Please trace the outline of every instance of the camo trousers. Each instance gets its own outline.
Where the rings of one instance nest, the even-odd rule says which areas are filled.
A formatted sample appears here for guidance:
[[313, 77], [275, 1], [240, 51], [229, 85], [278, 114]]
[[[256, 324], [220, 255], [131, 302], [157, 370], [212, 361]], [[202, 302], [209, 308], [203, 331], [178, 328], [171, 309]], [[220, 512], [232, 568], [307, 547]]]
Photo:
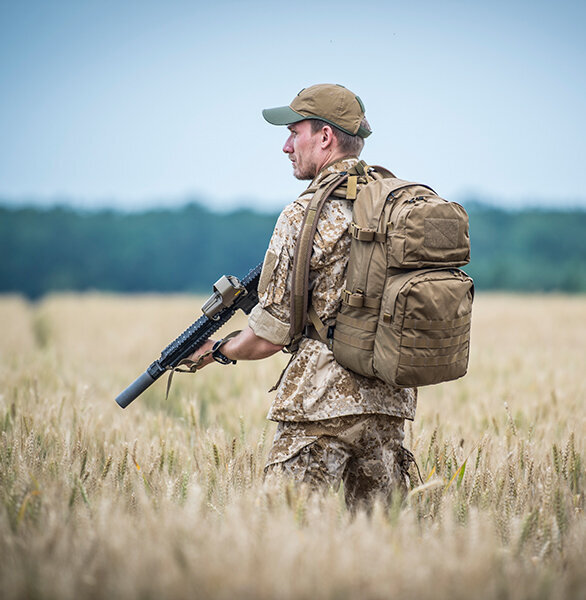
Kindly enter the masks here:
[[265, 470], [267, 479], [271, 480], [283, 475], [301, 483], [309, 484], [310, 488], [326, 490], [330, 487], [337, 491], [343, 480], [346, 505], [352, 510], [363, 507], [368, 509], [377, 497], [388, 503], [395, 492], [405, 494], [409, 487], [408, 469], [413, 457], [402, 445], [404, 437], [404, 419], [377, 414], [345, 416], [319, 422], [279, 422], [277, 430]]

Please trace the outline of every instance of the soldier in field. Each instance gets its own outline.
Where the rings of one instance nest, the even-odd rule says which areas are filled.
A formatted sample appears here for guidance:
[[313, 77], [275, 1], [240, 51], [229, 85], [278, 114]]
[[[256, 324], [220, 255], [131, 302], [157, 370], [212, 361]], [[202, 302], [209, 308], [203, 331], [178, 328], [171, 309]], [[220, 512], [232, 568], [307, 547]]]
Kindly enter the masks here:
[[[405, 420], [415, 418], [417, 390], [396, 388], [378, 379], [364, 377], [346, 369], [335, 360], [331, 350], [308, 325], [301, 340], [293, 344], [290, 317], [294, 250], [307, 206], [315, 193], [330, 181], [332, 174], [351, 171], [357, 164], [366, 139], [371, 133], [360, 98], [341, 85], [319, 84], [302, 90], [289, 105], [263, 110], [263, 116], [270, 123], [288, 128], [283, 151], [291, 162], [294, 177], [310, 182], [308, 188], [280, 214], [267, 250], [259, 284], [259, 302], [250, 315], [248, 328], [228, 340], [208, 341], [192, 358], [204, 366], [214, 362], [231, 365], [237, 361], [262, 359], [288, 347], [294, 354], [276, 386], [276, 395], [268, 415], [278, 426], [266, 468], [268, 476], [281, 474], [320, 489], [337, 488], [343, 481], [346, 501], [350, 508], [369, 507], [378, 496], [388, 502], [394, 492], [406, 493], [408, 483], [408, 467], [413, 457], [403, 446]], [[326, 201], [318, 221], [309, 266], [309, 287], [315, 312], [326, 326], [334, 325], [344, 288], [351, 238], [348, 230], [352, 215], [352, 202], [339, 193]]]

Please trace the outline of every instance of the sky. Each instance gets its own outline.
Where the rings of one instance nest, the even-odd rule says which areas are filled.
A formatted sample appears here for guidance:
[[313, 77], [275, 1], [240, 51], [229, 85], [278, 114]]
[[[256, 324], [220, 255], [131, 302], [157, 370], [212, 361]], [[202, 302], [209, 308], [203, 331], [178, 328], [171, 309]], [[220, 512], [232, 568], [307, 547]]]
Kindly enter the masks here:
[[0, 201], [17, 204], [68, 202], [86, 208], [113, 206], [125, 209], [174, 206], [196, 197], [217, 210], [251, 205], [262, 210], [277, 210], [300, 194], [307, 184], [293, 179], [290, 164], [282, 151], [287, 129], [267, 124], [260, 115], [263, 108], [289, 104], [300, 89], [316, 83], [341, 83], [361, 97], [374, 133], [368, 138], [362, 157], [371, 164], [382, 164], [401, 178], [426, 183], [444, 197], [458, 201], [474, 198], [511, 206], [586, 206], [586, 1], [461, 0], [357, 1], [236, 2], [225, 0], [210, 2], [179, 0], [0, 1]]

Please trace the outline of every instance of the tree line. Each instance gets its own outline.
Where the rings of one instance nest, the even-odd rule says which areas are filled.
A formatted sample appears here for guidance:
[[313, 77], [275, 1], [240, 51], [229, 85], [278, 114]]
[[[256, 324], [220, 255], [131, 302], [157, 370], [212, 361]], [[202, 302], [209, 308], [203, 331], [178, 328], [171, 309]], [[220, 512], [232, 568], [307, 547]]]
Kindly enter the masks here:
[[[259, 213], [248, 209], [219, 213], [193, 203], [174, 209], [161, 209], [130, 213], [112, 210], [82, 210], [59, 206], [45, 209], [36, 207], [18, 208], [0, 204], [0, 293], [20, 293], [32, 299], [57, 291], [160, 292], [208, 292], [215, 281], [223, 274], [243, 275], [262, 260], [278, 214]], [[481, 204], [466, 205], [470, 218], [472, 261], [465, 269], [474, 279], [477, 290], [493, 290], [535, 292], [586, 292], [586, 210], [529, 209], [512, 211]]]

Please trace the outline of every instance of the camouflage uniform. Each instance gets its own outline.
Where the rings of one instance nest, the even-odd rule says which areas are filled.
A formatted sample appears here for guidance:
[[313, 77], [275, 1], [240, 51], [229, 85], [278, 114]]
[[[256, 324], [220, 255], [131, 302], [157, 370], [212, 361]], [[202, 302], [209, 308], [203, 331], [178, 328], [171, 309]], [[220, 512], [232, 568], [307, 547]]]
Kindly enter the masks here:
[[[279, 423], [267, 467], [268, 471], [280, 470], [313, 485], [331, 485], [335, 488], [344, 480], [348, 503], [353, 504], [379, 493], [388, 497], [392, 486], [405, 486], [405, 454], [402, 449], [404, 419], [414, 419], [416, 405], [416, 390], [394, 388], [379, 380], [363, 377], [344, 368], [335, 359], [330, 349], [320, 341], [304, 337], [282, 376], [268, 418]], [[295, 245], [306, 207], [317, 187], [329, 174], [348, 170], [359, 161], [355, 158], [347, 158], [324, 168], [300, 197], [284, 209], [278, 220], [267, 251], [259, 284], [259, 303], [250, 315], [249, 324], [256, 335], [279, 345], [289, 345], [291, 276]], [[309, 283], [313, 306], [324, 324], [333, 325], [344, 285], [351, 240], [348, 230], [352, 214], [352, 202], [343, 198], [331, 197], [325, 204], [319, 220], [311, 258]]]

